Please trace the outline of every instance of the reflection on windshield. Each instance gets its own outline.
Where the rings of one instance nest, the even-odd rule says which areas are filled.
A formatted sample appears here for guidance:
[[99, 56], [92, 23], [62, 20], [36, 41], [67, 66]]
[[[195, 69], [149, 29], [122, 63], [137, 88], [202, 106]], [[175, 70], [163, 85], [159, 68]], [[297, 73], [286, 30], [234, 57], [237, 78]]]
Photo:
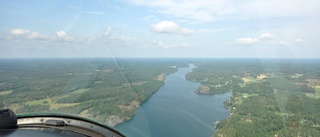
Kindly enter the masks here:
[[75, 115], [99, 121], [115, 128], [129, 136], [214, 136], [316, 136], [320, 134], [320, 100], [320, 91], [319, 28], [320, 1], [314, 0], [307, 1], [299, 0], [292, 1], [282, 0], [257, 1], [246, 0], [241, 2], [226, 0], [213, 1], [209, 0], [188, 1], [184, 0], [149, 1], [141, 0], [106, 1], [74, 0], [38, 1], [4, 0], [0, 6], [0, 109], [8, 108], [19, 114], [31, 113], [36, 114], [44, 112]]

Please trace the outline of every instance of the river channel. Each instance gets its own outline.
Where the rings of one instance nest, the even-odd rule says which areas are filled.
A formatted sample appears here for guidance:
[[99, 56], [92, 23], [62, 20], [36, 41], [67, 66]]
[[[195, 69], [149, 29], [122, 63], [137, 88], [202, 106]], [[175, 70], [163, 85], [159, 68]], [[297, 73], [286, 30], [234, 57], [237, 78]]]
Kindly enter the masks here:
[[226, 118], [230, 115], [228, 111], [222, 103], [230, 97], [230, 93], [217, 94], [213, 95], [203, 95], [195, 94], [194, 92], [200, 85], [199, 83], [187, 81], [185, 78], [186, 74], [191, 72], [197, 66], [191, 65], [189, 67], [183, 68], [179, 68], [177, 72], [171, 74], [166, 76], [165, 83], [162, 87], [145, 102], [142, 105], [132, 119], [116, 126], [115, 128], [124, 134], [128, 137], [211, 137], [215, 131], [214, 127], [216, 122]]

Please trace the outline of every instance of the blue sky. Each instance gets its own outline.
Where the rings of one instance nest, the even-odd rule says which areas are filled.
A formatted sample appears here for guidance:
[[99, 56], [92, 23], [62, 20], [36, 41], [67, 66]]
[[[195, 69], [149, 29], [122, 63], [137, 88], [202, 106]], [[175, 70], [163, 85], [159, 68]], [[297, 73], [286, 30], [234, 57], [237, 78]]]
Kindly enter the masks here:
[[75, 0], [3, 0], [0, 6], [0, 58], [27, 58], [68, 57], [76, 58], [91, 57], [181, 57], [214, 58], [313, 58], [319, 58], [320, 44], [320, 26], [320, 0], [245, 0], [241, 1], [235, 0], [199, 0], [195, 1], [185, 0]]

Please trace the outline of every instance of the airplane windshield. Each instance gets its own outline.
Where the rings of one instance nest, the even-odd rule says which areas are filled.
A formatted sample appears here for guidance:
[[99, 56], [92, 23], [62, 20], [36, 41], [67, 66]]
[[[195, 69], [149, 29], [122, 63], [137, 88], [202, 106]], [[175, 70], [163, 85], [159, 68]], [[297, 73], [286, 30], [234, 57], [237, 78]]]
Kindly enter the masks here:
[[53, 1], [23, 0], [3, 0], [0, 7], [0, 109], [10, 109], [18, 115], [35, 115], [47, 113], [60, 115], [65, 114], [86, 118], [105, 124], [129, 137], [192, 137], [279, 136], [315, 136], [320, 135], [320, 49], [319, 43], [320, 1], [286, 0], [247, 0], [243, 1], [227, 0], [201, 0], [197, 1], [179, 0], [157, 0], [153, 1], [141, 0], [57, 0]]

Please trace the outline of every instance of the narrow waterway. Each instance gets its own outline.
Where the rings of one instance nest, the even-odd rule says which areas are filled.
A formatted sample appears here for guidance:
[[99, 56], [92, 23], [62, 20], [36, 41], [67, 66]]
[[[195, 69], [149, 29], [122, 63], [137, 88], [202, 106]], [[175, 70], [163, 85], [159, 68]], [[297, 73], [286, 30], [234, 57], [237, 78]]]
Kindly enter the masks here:
[[178, 71], [167, 76], [165, 80], [165, 84], [140, 107], [134, 117], [130, 120], [114, 127], [126, 135], [128, 137], [211, 137], [214, 132], [214, 122], [229, 117], [229, 111], [224, 107], [223, 102], [227, 100], [231, 95], [228, 93], [212, 95], [198, 95], [193, 92], [199, 87], [199, 83], [192, 82], [185, 80], [185, 75], [190, 72], [196, 66], [191, 65], [186, 68], [179, 68]]

